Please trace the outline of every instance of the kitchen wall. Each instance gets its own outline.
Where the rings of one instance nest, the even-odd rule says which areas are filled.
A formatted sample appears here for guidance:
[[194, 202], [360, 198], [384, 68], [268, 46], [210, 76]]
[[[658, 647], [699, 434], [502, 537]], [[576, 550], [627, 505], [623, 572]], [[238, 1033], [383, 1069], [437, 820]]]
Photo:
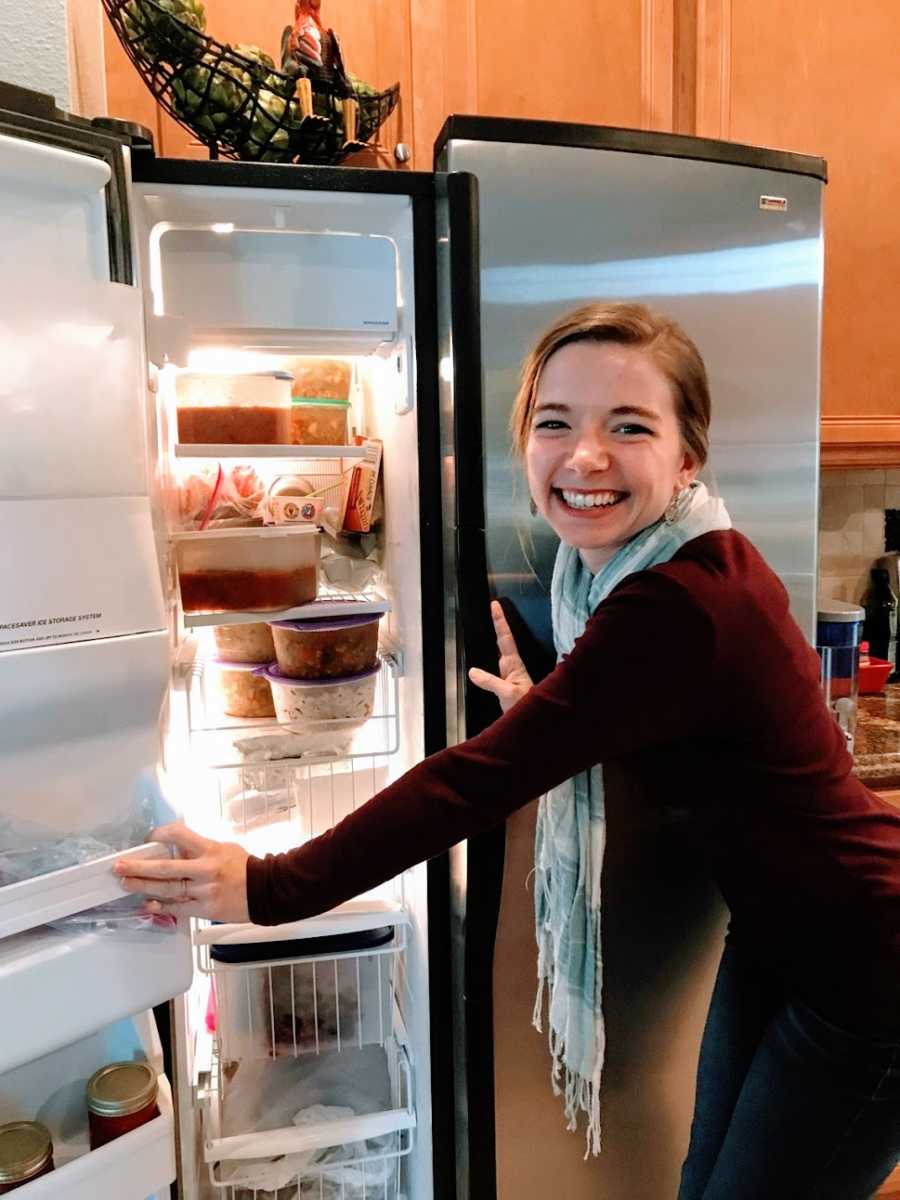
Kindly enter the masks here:
[[821, 492], [819, 555], [819, 597], [859, 602], [867, 589], [872, 561], [885, 550], [885, 509], [900, 509], [900, 468], [884, 470], [822, 471]]
[[70, 104], [70, 83], [66, 0], [0, 0], [0, 80], [54, 95], [61, 108]]

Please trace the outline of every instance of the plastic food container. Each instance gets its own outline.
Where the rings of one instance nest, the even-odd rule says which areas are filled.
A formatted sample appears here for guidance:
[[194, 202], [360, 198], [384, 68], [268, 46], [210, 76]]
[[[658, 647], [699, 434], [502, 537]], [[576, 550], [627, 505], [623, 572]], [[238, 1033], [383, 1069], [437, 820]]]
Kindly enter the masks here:
[[258, 667], [269, 664], [232, 662], [217, 659], [210, 662], [211, 674], [221, 697], [222, 708], [227, 715], [242, 718], [263, 718], [276, 716], [271, 688], [268, 679], [256, 673]]
[[287, 360], [284, 364], [285, 369], [292, 374], [294, 381], [292, 391], [294, 397], [312, 397], [345, 401], [349, 399], [353, 369], [351, 361], [337, 358], [305, 356]]
[[275, 664], [259, 670], [271, 684], [278, 722], [301, 726], [322, 721], [352, 721], [361, 726], [372, 714], [374, 709], [375, 687], [379, 667], [349, 677], [313, 680], [299, 680], [284, 675]]
[[285, 372], [228, 375], [185, 371], [176, 376], [178, 439], [181, 444], [288, 444], [291, 440], [291, 396], [292, 376]]
[[0, 1126], [0, 1195], [5, 1195], [30, 1182], [49, 1173], [54, 1169], [52, 1140], [49, 1130], [42, 1124], [35, 1122], [17, 1121]]
[[326, 958], [338, 953], [363, 954], [369, 950], [389, 943], [395, 938], [395, 927], [389, 926], [351, 933], [272, 942], [225, 944], [213, 944], [210, 949], [210, 956], [214, 961], [233, 964], [263, 962], [270, 960], [306, 958]]
[[290, 420], [291, 427], [290, 440], [294, 445], [324, 445], [343, 446], [348, 444], [348, 422], [349, 402], [318, 397], [312, 398], [293, 398]]
[[301, 679], [316, 679], [351, 676], [372, 669], [377, 665], [378, 632], [381, 613], [320, 620], [277, 621], [271, 624], [278, 667], [284, 676]]
[[265, 622], [252, 622], [254, 623], [214, 626], [213, 634], [217, 652], [220, 659], [236, 663], [251, 663], [255, 665], [272, 662], [275, 658], [275, 649], [270, 625]]
[[159, 1115], [157, 1104], [158, 1081], [155, 1073], [148, 1063], [130, 1061], [111, 1064], [97, 1070], [88, 1082], [87, 1091], [91, 1149], [95, 1150], [123, 1135], [151, 1121]]
[[181, 533], [173, 535], [183, 611], [187, 613], [199, 612], [278, 611], [304, 604], [315, 599], [318, 591], [319, 533], [315, 527], [303, 525]]

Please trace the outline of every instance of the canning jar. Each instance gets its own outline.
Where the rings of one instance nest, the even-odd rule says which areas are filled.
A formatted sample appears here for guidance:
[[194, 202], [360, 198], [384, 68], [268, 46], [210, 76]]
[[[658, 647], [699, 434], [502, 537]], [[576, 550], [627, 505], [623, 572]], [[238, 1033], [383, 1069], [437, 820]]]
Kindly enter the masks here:
[[147, 1062], [132, 1061], [109, 1064], [94, 1073], [87, 1084], [87, 1104], [89, 1116], [91, 1150], [95, 1150], [156, 1118], [159, 1114], [157, 1103], [158, 1080], [155, 1073]]
[[52, 1140], [49, 1130], [41, 1123], [21, 1121], [0, 1125], [0, 1195], [5, 1195], [30, 1182], [49, 1173], [54, 1169]]

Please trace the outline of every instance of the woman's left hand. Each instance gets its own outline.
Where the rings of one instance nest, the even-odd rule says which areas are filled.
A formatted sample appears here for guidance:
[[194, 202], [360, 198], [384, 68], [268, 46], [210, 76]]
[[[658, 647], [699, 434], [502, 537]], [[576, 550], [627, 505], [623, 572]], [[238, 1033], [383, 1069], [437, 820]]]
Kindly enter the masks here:
[[147, 910], [155, 914], [198, 917], [229, 922], [248, 922], [249, 918], [246, 880], [248, 853], [235, 843], [224, 843], [205, 838], [180, 823], [174, 823], [154, 830], [150, 840], [173, 846], [179, 857], [158, 859], [124, 859], [115, 863], [113, 869], [124, 890], [147, 895]]

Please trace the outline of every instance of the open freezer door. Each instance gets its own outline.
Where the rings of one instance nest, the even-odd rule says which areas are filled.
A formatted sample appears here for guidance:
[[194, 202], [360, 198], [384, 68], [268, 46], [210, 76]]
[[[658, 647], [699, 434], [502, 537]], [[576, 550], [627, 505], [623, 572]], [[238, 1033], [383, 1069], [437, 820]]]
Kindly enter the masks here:
[[107, 933], [108, 944], [72, 928], [34, 933], [35, 928], [123, 896], [105, 860], [140, 845], [153, 827], [171, 815], [159, 772], [161, 712], [168, 688], [170, 655], [160, 565], [151, 511], [141, 293], [134, 285], [127, 213], [128, 155], [120, 141], [56, 110], [51, 99], [0, 85], [0, 248], [8, 303], [0, 317], [4, 365], [0, 388], [0, 541], [5, 555], [0, 596], [0, 766], [5, 784], [0, 795], [0, 1014], [8, 1032], [0, 1058], [0, 1073], [184, 990], [191, 978], [190, 946], [184, 932], [165, 935], [165, 949], [130, 930]]

